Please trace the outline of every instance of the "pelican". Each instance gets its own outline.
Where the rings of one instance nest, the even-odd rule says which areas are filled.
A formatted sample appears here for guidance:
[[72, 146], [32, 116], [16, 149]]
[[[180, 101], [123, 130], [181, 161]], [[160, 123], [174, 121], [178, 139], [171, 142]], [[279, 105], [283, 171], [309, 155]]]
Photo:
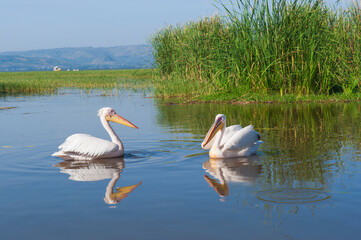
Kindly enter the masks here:
[[59, 146], [59, 151], [52, 154], [52, 156], [60, 157], [65, 159], [84, 160], [89, 160], [103, 158], [111, 158], [116, 157], [123, 156], [124, 152], [124, 147], [121, 141], [116, 134], [110, 125], [109, 121], [125, 125], [126, 126], [138, 129], [139, 128], [127, 120], [123, 118], [116, 113], [114, 109], [107, 107], [99, 109], [98, 115], [103, 126], [110, 136], [112, 142], [86, 134], [74, 134], [70, 136], [66, 139], [64, 143]]
[[260, 141], [260, 134], [254, 130], [252, 125], [243, 128], [239, 125], [234, 125], [226, 128], [226, 118], [224, 114], [218, 114], [215, 119], [214, 123], [208, 132], [204, 140], [201, 145], [203, 149], [210, 149], [209, 154], [210, 158], [230, 158], [247, 156], [255, 154], [262, 141]]

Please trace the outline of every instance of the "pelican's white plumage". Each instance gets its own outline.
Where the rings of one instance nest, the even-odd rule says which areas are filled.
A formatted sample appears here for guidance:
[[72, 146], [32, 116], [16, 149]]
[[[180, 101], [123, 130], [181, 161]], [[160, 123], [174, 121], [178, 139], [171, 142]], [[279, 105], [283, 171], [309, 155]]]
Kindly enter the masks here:
[[215, 119], [214, 123], [210, 129], [201, 145], [205, 149], [210, 149], [209, 154], [210, 158], [229, 158], [247, 156], [255, 154], [261, 143], [260, 138], [260, 134], [254, 130], [252, 125], [243, 128], [239, 125], [234, 125], [226, 128], [226, 117], [222, 114], [218, 114]]
[[134, 128], [139, 128], [127, 120], [121, 117], [111, 108], [106, 107], [101, 109], [97, 112], [103, 126], [110, 136], [112, 141], [109, 141], [86, 134], [74, 134], [70, 136], [66, 139], [64, 143], [59, 146], [59, 151], [54, 153], [53, 156], [57, 156], [65, 159], [84, 160], [90, 160], [100, 158], [109, 158], [122, 156], [124, 153], [124, 147], [121, 141], [115, 133], [109, 123], [111, 121], [125, 125]]
[[86, 134], [75, 134], [68, 137], [63, 144], [60, 145], [59, 148], [63, 152], [68, 152], [68, 153], [72, 152], [81, 155], [86, 155], [92, 158], [97, 158], [102, 155], [109, 154], [118, 150], [119, 146], [112, 142], [102, 139]]

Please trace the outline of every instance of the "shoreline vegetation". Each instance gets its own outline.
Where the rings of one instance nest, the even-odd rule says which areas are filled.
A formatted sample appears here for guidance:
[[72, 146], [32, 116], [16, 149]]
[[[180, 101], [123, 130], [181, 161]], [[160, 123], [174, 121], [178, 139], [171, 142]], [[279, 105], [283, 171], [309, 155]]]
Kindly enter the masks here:
[[314, 102], [344, 102], [357, 101], [361, 100], [361, 92], [346, 94], [342, 93], [326, 94], [312, 94], [299, 96], [294, 94], [286, 94], [282, 95], [275, 93], [261, 94], [263, 93], [246, 93], [242, 95], [236, 96], [226, 93], [217, 93], [200, 96], [192, 96], [187, 93], [180, 95], [173, 95], [165, 96], [157, 93], [157, 89], [162, 86], [163, 82], [159, 82], [154, 69], [133, 69], [131, 70], [104, 70], [66, 71], [54, 72], [50, 71], [20, 72], [0, 72], [0, 97], [26, 95], [57, 94], [61, 88], [72, 88], [90, 90], [99, 90], [103, 95], [113, 94], [117, 91], [123, 89], [151, 89], [153, 92], [153, 96], [159, 99], [164, 99], [158, 103], [165, 104], [183, 104], [206, 103], [225, 103], [238, 104], [261, 103], [291, 103]]
[[254, 100], [268, 98], [277, 94], [279, 99], [284, 96], [294, 98], [316, 98], [323, 95], [325, 99], [332, 98], [359, 98], [361, 91], [361, 9], [358, 1], [350, 2], [347, 6], [342, 8], [337, 5], [330, 7], [322, 0], [231, 0], [227, 3], [217, 2], [220, 8], [226, 12], [226, 16], [214, 16], [181, 25], [165, 27], [153, 36], [150, 43], [153, 47], [156, 67], [156, 75], [159, 86], [156, 93], [165, 97], [174, 96], [194, 95], [203, 100], [211, 99], [236, 100], [243, 96], [254, 96]]
[[219, 102], [234, 103], [275, 103], [357, 101], [361, 98], [361, 7], [357, 1], [349, 3], [346, 7], [328, 6], [321, 0], [230, 0], [226, 3], [221, 1], [217, 2], [219, 9], [226, 13], [224, 17], [216, 15], [180, 25], [165, 27], [151, 37], [150, 43], [153, 48], [154, 69], [124, 70], [99, 70], [47, 72], [0, 72], [0, 95], [39, 94], [57, 93], [60, 88], [98, 89], [106, 91], [125, 88], [151, 88], [155, 97], [164, 98], [169, 103]]
[[45, 71], [23, 72], [0, 72], [0, 95], [27, 95], [46, 94], [57, 93], [60, 88], [97, 89], [107, 91], [112, 91], [113, 89], [132, 88], [146, 88], [150, 87], [150, 79], [152, 75], [152, 70], [148, 69], [134, 69], [130, 70], [96, 70], [74, 71]]

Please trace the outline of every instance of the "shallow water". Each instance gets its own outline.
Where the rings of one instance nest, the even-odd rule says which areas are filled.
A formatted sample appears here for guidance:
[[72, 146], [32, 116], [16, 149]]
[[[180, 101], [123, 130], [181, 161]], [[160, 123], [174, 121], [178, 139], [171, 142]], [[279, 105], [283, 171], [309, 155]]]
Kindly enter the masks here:
[[[219, 239], [358, 239], [361, 235], [360, 225], [361, 209], [361, 142], [360, 103], [253, 105], [197, 104], [191, 105], [168, 105], [140, 93], [124, 92], [117, 96], [100, 96], [95, 93], [86, 94], [79, 91], [72, 91], [62, 94], [49, 96], [9, 97], [0, 99], [0, 107], [17, 107], [12, 109], [0, 110], [0, 214], [0, 239]], [[121, 115], [138, 126], [139, 130], [112, 124], [125, 146], [125, 159], [113, 159], [84, 162], [64, 161], [51, 155], [68, 136], [74, 133], [88, 133], [98, 137], [109, 139], [95, 114], [102, 106], [111, 106]], [[261, 134], [263, 142], [256, 156], [229, 160], [209, 160], [207, 153], [199, 147], [217, 112], [225, 113], [228, 124], [254, 125]]]

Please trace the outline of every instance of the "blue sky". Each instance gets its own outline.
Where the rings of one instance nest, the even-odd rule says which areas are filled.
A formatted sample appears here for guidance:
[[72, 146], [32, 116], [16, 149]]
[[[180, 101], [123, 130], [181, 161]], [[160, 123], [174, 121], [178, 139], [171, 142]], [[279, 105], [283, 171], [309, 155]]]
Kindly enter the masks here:
[[[218, 9], [212, 5], [213, 0], [61, 0], [57, 1], [47, 0], [5, 0], [0, 2], [0, 52], [69, 47], [103, 47], [141, 44], [146, 43], [150, 36], [165, 26], [171, 24], [184, 23], [191, 20], [196, 20], [205, 16], [213, 15]], [[335, 0], [326, 0], [330, 2]]]

